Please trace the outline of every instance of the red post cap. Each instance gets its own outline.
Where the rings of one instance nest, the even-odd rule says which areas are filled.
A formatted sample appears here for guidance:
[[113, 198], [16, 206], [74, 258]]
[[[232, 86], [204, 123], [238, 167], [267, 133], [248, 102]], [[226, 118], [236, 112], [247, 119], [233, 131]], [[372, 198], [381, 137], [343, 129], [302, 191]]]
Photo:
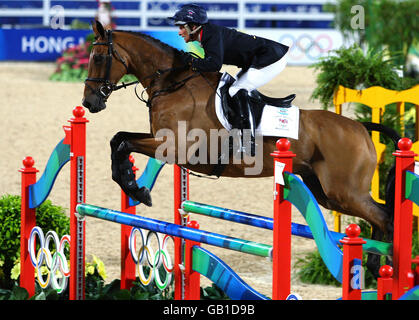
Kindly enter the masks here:
[[357, 245], [364, 244], [367, 242], [366, 241], [359, 237], [361, 231], [360, 227], [356, 224], [351, 224], [345, 229], [346, 235], [343, 239], [339, 240], [340, 243], [350, 245]]
[[67, 120], [72, 123], [77, 123], [82, 124], [80, 123], [85, 123], [90, 122], [84, 117], [85, 113], [85, 109], [81, 106], [76, 106], [75, 108], [74, 106], [72, 113], [73, 113], [73, 117], [71, 119]]
[[346, 234], [349, 238], [356, 238], [360, 235], [361, 231], [360, 227], [356, 224], [350, 224], [350, 226], [349, 224], [345, 230]]
[[19, 169], [18, 171], [26, 174], [30, 174], [34, 173], [39, 172], [35, 167], [33, 167], [35, 162], [33, 158], [30, 156], [26, 156], [22, 161], [24, 167]]
[[35, 162], [34, 159], [30, 156], [28, 156], [24, 158], [22, 162], [25, 168], [32, 168]]
[[393, 152], [393, 155], [400, 158], [413, 158], [418, 155], [413, 151], [411, 150], [412, 146], [412, 141], [408, 138], [404, 137], [404, 138], [399, 139], [398, 144], [398, 149]]
[[391, 266], [387, 265], [383, 265], [379, 270], [380, 277], [385, 278], [391, 278], [393, 275], [393, 268]]
[[412, 141], [408, 138], [404, 137], [405, 138], [401, 138], [398, 142], [398, 146], [400, 150], [405, 151], [409, 151], [411, 149], [412, 145]]
[[[274, 157], [276, 159], [287, 159], [292, 158], [296, 156], [294, 153], [289, 150], [291, 146], [291, 142], [288, 139], [284, 138], [280, 138], [276, 143], [276, 148], [270, 155]], [[291, 169], [288, 170], [291, 171]]]
[[76, 118], [80, 118], [84, 116], [85, 112], [84, 108], [80, 106], [75, 106], [77, 107], [73, 108], [73, 114]]
[[280, 138], [276, 143], [276, 148], [281, 152], [285, 152], [289, 150], [291, 145], [290, 141], [289, 140], [285, 138]]

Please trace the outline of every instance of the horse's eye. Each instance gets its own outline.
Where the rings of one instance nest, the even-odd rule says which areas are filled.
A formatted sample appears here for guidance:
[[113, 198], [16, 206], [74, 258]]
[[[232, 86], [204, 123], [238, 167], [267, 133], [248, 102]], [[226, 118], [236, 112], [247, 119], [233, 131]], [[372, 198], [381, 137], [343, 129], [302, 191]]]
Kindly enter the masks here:
[[93, 57], [95, 64], [101, 64], [103, 61], [104, 60], [104, 56], [102, 55], [94, 55]]

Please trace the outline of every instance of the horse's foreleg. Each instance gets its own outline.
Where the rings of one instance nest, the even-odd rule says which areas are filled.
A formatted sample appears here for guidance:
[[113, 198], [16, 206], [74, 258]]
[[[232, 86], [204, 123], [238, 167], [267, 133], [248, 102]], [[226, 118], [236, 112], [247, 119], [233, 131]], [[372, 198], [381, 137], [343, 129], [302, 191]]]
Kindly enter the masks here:
[[[149, 134], [141, 133], [119, 132], [112, 138], [110, 143], [111, 147], [112, 173], [112, 179], [119, 184], [123, 191], [130, 197], [141, 202], [148, 206], [152, 206], [150, 191], [145, 187], [139, 188], [136, 182], [134, 173], [132, 169], [133, 165], [129, 160], [129, 156], [131, 152], [138, 152], [153, 157], [154, 155], [153, 146], [149, 147], [145, 147], [142, 149], [138, 148], [138, 141], [146, 141], [145, 146], [158, 142]], [[134, 147], [134, 141], [137, 142]]]

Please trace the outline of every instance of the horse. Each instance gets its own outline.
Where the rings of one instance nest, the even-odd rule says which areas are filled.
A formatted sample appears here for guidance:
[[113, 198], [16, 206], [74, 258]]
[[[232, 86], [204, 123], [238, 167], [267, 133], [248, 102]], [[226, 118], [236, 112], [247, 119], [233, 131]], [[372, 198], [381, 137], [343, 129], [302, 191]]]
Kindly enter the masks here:
[[[152, 205], [150, 193], [147, 188], [137, 186], [129, 157], [130, 153], [135, 152], [151, 157], [156, 157], [156, 151], [165, 142], [161, 139], [157, 139], [156, 134], [161, 129], [169, 129], [176, 135], [173, 146], [175, 154], [174, 163], [179, 163], [180, 138], [176, 136], [181, 122], [187, 130], [200, 129], [210, 137], [210, 129], [222, 130], [223, 126], [218, 119], [214, 108], [216, 89], [221, 76], [220, 72], [197, 73], [184, 66], [181, 57], [184, 53], [148, 35], [137, 32], [114, 30], [106, 30], [98, 21], [92, 27], [95, 34], [95, 42], [90, 55], [82, 103], [90, 112], [95, 113], [106, 108], [106, 101], [112, 92], [127, 84], [116, 85], [125, 74], [134, 74], [147, 93], [148, 97], [150, 133], [119, 132], [110, 140], [112, 179], [132, 198], [148, 206]], [[291, 143], [290, 150], [296, 155], [293, 159], [293, 172], [301, 177], [313, 194], [320, 205], [328, 209], [364, 219], [372, 226], [374, 239], [391, 239], [392, 229], [392, 211], [387, 206], [377, 203], [371, 196], [369, 192], [374, 171], [377, 164], [376, 150], [367, 129], [367, 125], [330, 111], [329, 110], [300, 110], [298, 139], [289, 139]], [[225, 165], [220, 177], [238, 177], [253, 178], [273, 176], [274, 169], [271, 154], [274, 150], [278, 137], [265, 136], [262, 143], [263, 151], [263, 168], [258, 175], [245, 175], [245, 169], [250, 166], [243, 161]], [[199, 174], [212, 175], [215, 166], [207, 163], [182, 163], [182, 167]], [[381, 125], [373, 124], [372, 129], [388, 134], [392, 132]], [[393, 140], [396, 144], [399, 137], [394, 131]], [[188, 146], [194, 143], [189, 141]]]

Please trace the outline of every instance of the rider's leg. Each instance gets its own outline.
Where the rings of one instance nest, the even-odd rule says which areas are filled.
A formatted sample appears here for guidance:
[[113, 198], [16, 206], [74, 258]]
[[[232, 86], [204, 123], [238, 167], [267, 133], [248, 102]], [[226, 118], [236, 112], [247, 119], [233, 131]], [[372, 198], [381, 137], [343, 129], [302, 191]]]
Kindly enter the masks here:
[[260, 69], [250, 68], [244, 72], [241, 71], [237, 76], [237, 80], [233, 83], [229, 89], [229, 93], [232, 98], [239, 90], [244, 89], [250, 92], [251, 91], [260, 87], [269, 82], [283, 71], [287, 63], [287, 54], [276, 62], [270, 65]]
[[[268, 82], [278, 75], [285, 68], [287, 61], [287, 54], [282, 59], [270, 65], [260, 69], [250, 68], [246, 72], [240, 71], [237, 76], [237, 80], [233, 83], [229, 89], [229, 93], [238, 109], [241, 121], [240, 129], [250, 129], [250, 155], [255, 156], [255, 124], [254, 117], [251, 111], [248, 93], [249, 92], [260, 87]], [[244, 147], [243, 138], [243, 131], [242, 134], [242, 148]]]
[[[239, 118], [239, 128], [241, 131], [241, 151], [246, 153], [253, 157], [255, 154], [255, 123], [253, 114], [250, 108], [250, 103], [248, 93], [245, 89], [240, 89], [232, 98], [234, 104], [238, 106], [240, 120]], [[244, 138], [244, 134], [243, 130], [246, 129], [250, 130], [250, 141], [247, 143], [245, 143]]]

